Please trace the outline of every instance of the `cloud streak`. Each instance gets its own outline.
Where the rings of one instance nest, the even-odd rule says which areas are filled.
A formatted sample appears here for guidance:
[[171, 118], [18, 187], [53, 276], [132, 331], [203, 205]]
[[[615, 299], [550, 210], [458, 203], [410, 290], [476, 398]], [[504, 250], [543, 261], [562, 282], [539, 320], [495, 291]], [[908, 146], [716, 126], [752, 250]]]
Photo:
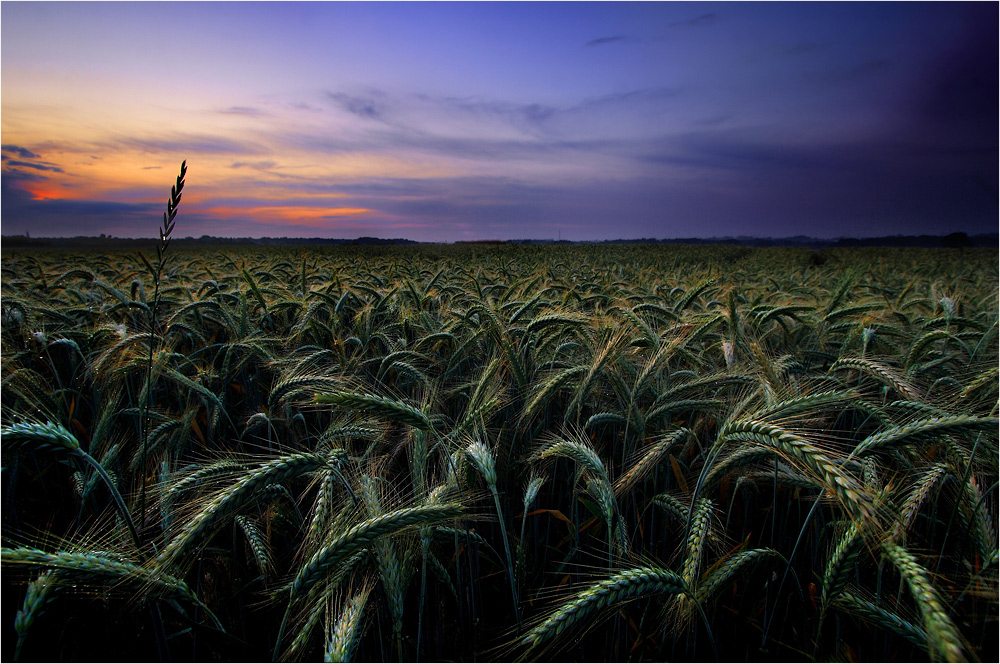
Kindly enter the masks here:
[[124, 150], [155, 154], [172, 153], [215, 155], [254, 155], [266, 152], [266, 148], [251, 141], [201, 134], [192, 134], [176, 132], [157, 137], [124, 136], [97, 143], [95, 147], [105, 150], [116, 151]]
[[218, 111], [220, 114], [227, 115], [235, 115], [253, 117], [259, 117], [264, 116], [267, 114], [260, 109], [254, 107], [234, 105], [222, 110]]
[[585, 43], [585, 47], [592, 47], [627, 41], [627, 37], [623, 35], [615, 35], [615, 36], [596, 38]]
[[356, 116], [367, 119], [380, 119], [382, 114], [379, 109], [379, 105], [374, 96], [365, 97], [352, 95], [342, 92], [329, 92], [327, 96], [343, 109]]
[[4, 152], [11, 152], [23, 159], [38, 158], [38, 155], [23, 147], [10, 144], [6, 144], [0, 148]]
[[669, 27], [680, 28], [703, 27], [715, 24], [718, 20], [717, 14], [713, 13], [706, 13], [687, 20], [672, 22]]
[[17, 160], [6, 160], [7, 166], [29, 168], [42, 171], [49, 171], [57, 173], [64, 173], [63, 169], [50, 164], [29, 162]]

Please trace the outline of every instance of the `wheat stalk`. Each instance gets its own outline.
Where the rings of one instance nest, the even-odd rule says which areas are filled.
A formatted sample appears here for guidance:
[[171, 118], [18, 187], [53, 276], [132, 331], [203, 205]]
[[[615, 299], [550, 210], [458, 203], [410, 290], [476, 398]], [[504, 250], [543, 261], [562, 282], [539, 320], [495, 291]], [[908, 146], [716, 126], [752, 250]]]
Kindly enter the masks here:
[[145, 523], [146, 489], [145, 472], [148, 453], [149, 434], [148, 413], [152, 406], [152, 393], [153, 359], [156, 343], [160, 336], [157, 323], [157, 316], [161, 298], [161, 287], [162, 273], [166, 263], [166, 252], [174, 226], [177, 208], [181, 199], [186, 173], [186, 160], [180, 165], [180, 171], [172, 188], [163, 217], [163, 221], [159, 231], [159, 241], [157, 245], [157, 263], [155, 267], [139, 252], [139, 257], [148, 269], [154, 282], [154, 293], [153, 304], [149, 310], [150, 340], [146, 368], [146, 383], [145, 388], [146, 398], [142, 403], [143, 411], [140, 418], [142, 430], [142, 450], [141, 467], [143, 474], [140, 496], [140, 523]]

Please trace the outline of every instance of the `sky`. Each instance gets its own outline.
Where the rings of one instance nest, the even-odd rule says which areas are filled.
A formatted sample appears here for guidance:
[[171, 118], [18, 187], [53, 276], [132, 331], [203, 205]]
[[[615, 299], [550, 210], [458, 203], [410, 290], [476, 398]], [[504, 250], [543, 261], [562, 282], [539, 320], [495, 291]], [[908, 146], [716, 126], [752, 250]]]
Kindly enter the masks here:
[[998, 228], [998, 3], [644, 2], [573, 3], [5, 2], [0, 3], [0, 139], [2, 150], [0, 226], [4, 235], [154, 237], [182, 159], [189, 167], [174, 236], [384, 238], [442, 241], [532, 238], [582, 240], [746, 236], [866, 237], [901, 234], [994, 233]]

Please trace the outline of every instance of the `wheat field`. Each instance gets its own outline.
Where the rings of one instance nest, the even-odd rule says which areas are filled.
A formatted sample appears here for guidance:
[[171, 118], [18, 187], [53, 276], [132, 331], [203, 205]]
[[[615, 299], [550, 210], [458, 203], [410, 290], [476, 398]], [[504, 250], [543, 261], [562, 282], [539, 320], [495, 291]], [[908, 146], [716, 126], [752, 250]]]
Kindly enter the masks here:
[[854, 249], [756, 249], [728, 246], [524, 246], [491, 244], [307, 248], [166, 248], [174, 217], [170, 214], [155, 261], [134, 252], [6, 251], [2, 255], [3, 651], [4, 660], [647, 661], [995, 661], [997, 657], [998, 289], [996, 250]]

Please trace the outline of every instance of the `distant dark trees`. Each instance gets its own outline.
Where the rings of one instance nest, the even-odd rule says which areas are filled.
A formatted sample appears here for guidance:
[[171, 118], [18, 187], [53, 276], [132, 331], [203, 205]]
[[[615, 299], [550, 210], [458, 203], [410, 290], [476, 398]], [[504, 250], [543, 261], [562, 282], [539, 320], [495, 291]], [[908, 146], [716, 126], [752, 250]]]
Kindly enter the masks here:
[[956, 232], [947, 235], [941, 238], [941, 246], [948, 248], [961, 248], [973, 246], [973, 242], [965, 232]]

